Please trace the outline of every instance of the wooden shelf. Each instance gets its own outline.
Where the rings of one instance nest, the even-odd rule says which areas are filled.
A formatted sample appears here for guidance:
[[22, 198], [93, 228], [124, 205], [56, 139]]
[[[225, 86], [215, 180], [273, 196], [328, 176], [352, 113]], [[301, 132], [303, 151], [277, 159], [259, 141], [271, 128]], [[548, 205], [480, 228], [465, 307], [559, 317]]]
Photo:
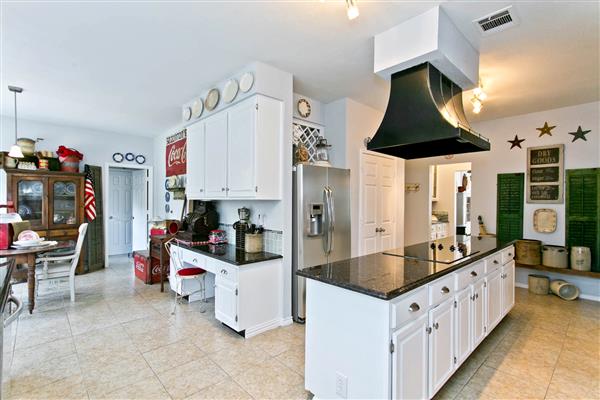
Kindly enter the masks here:
[[85, 173], [78, 173], [59, 171], [41, 170], [43, 169], [32, 170], [16, 169], [4, 168], [6, 173], [17, 174], [40, 175], [44, 175], [51, 176], [55, 175], [60, 176], [85, 176]]
[[569, 275], [582, 276], [592, 278], [600, 279], [600, 273], [591, 271], [581, 271], [575, 270], [568, 268], [555, 268], [542, 265], [531, 265], [515, 263], [516, 267], [536, 270], [550, 272], [560, 274]]

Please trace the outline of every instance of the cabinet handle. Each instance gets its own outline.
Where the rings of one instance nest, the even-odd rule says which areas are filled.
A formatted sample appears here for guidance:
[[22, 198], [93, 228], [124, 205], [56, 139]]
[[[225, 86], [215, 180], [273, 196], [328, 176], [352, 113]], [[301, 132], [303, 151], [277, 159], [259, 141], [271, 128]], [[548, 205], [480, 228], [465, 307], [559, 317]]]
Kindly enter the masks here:
[[384, 228], [380, 228], [380, 232], [384, 232], [387, 230]]
[[426, 332], [429, 334], [431, 334], [432, 330], [432, 328], [430, 327], [426, 327]]
[[227, 275], [227, 270], [223, 269], [221, 270], [221, 274], [226, 275]]
[[448, 287], [444, 286], [443, 288], [442, 286], [441, 293], [444, 294], [448, 294], [450, 291]]
[[195, 257], [192, 261], [194, 262], [192, 263], [197, 263], [198, 262], [196, 258]]
[[224, 187], [220, 190], [225, 191], [225, 188]]
[[512, 253], [508, 253], [508, 256], [511, 257], [512, 257]]
[[375, 232], [378, 233], [380, 232], [380, 228], [375, 228]]
[[475, 271], [471, 271], [470, 275], [473, 277], [479, 276], [478, 275], [476, 271]]
[[495, 264], [499, 264], [498, 260], [493, 260], [494, 265]]
[[409, 312], [416, 312], [420, 310], [420, 306], [416, 303], [412, 303], [408, 308]]
[[433, 324], [433, 326], [437, 331], [439, 328], [439, 322], [438, 324], [437, 322]]
[[198, 191], [202, 192], [205, 190], [201, 189]]
[[475, 295], [476, 300], [478, 297], [479, 297], [477, 292]]

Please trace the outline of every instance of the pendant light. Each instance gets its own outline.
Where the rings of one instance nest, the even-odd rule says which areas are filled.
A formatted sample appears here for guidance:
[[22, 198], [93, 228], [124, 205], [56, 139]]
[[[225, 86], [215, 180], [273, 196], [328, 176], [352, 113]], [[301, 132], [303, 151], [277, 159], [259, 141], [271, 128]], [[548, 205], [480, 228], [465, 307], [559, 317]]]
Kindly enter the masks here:
[[14, 108], [15, 130], [15, 143], [11, 147], [8, 156], [12, 158], [25, 158], [20, 147], [17, 143], [17, 93], [21, 93], [23, 90], [22, 88], [8, 85], [8, 90], [14, 93]]
[[359, 12], [358, 6], [356, 4], [356, 0], [346, 0], [347, 14], [348, 20], [352, 20], [358, 17], [360, 13]]

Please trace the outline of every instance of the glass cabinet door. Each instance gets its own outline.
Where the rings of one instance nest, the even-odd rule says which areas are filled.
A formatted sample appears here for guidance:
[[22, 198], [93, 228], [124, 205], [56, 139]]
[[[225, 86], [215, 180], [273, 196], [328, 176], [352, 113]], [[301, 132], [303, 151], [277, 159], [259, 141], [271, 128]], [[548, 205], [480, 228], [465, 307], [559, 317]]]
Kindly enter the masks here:
[[49, 226], [54, 226], [72, 227], [78, 225], [78, 216], [80, 204], [78, 183], [77, 181], [63, 178], [49, 178], [50, 211], [49, 215], [50, 221]]
[[17, 197], [15, 205], [18, 213], [24, 221], [30, 221], [32, 229], [46, 228], [46, 208], [45, 180], [42, 178], [19, 178], [16, 182], [16, 195]]

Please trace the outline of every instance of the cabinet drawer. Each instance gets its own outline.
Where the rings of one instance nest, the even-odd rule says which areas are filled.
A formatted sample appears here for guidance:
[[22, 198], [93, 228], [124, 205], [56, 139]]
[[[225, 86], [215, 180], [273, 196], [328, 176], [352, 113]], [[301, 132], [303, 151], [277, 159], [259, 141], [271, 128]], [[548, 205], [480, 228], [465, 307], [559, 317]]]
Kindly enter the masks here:
[[455, 273], [455, 280], [456, 284], [455, 289], [459, 291], [466, 287], [470, 284], [475, 282], [479, 279], [483, 277], [485, 269], [484, 266], [484, 262], [478, 262], [462, 269]]
[[47, 231], [47, 237], [57, 237], [74, 236], [78, 236], [78, 229], [55, 229]]
[[196, 267], [204, 268], [206, 263], [206, 257], [194, 252], [186, 249], [182, 249], [182, 259], [184, 263], [190, 264]]
[[[217, 261], [215, 260], [213, 267], [214, 274], [220, 279], [225, 279], [233, 282], [237, 282], [237, 275], [238, 271], [236, 266], [222, 262]], [[208, 262], [210, 264], [212, 260], [209, 259]]]
[[453, 274], [450, 274], [433, 282], [428, 285], [429, 295], [429, 303], [433, 305], [450, 298], [454, 296], [454, 278]]
[[511, 246], [507, 248], [503, 250], [502, 249], [501, 255], [502, 263], [503, 265], [513, 260], [515, 253], [514, 246]]
[[501, 252], [497, 252], [485, 260], [485, 274], [488, 274], [496, 270], [500, 267], [502, 266], [502, 256]]
[[397, 328], [405, 322], [418, 317], [426, 313], [429, 306], [427, 288], [423, 287], [405, 297], [397, 302], [392, 304], [392, 329]]

